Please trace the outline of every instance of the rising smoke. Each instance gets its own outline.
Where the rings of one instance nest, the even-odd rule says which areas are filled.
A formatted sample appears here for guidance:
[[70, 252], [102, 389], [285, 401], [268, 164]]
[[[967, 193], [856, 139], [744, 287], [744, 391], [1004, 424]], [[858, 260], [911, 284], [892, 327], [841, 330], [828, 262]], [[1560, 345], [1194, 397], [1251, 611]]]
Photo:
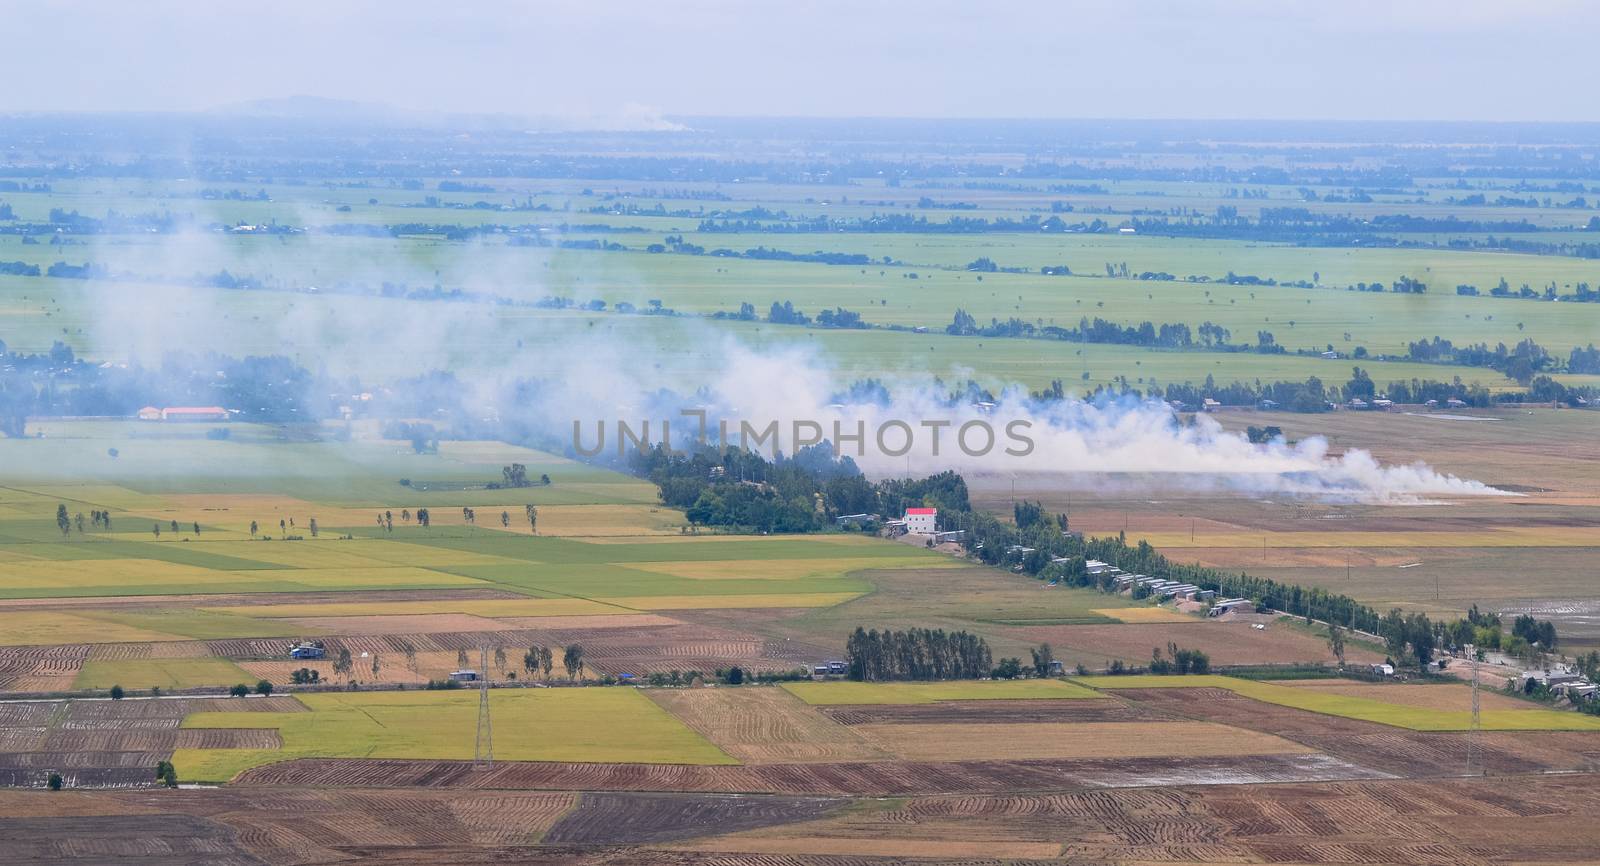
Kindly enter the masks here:
[[[777, 435], [757, 450], [790, 453], [808, 441], [826, 440], [872, 475], [923, 475], [950, 469], [973, 474], [1138, 476], [1161, 487], [1392, 503], [1425, 501], [1433, 497], [1507, 494], [1421, 465], [1384, 466], [1363, 450], [1331, 455], [1323, 438], [1255, 445], [1204, 415], [1182, 423], [1164, 403], [1130, 397], [1039, 402], [1017, 387], [1001, 393], [992, 406], [954, 399], [936, 376], [966, 378], [965, 371], [924, 368], [883, 376], [887, 399], [849, 402], [838, 394], [863, 371], [844, 371], [787, 335], [757, 343], [701, 319], [541, 312], [480, 303], [418, 301], [340, 293], [310, 293], [303, 280], [288, 278], [269, 291], [225, 293], [211, 289], [141, 286], [139, 292], [106, 292], [85, 347], [103, 356], [159, 363], [163, 349], [177, 346], [238, 354], [283, 354], [320, 373], [388, 385], [437, 369], [455, 371], [463, 404], [475, 418], [502, 418], [550, 443], [594, 445], [597, 430], [609, 428], [608, 449], [615, 453], [619, 421], [659, 442], [669, 425], [674, 444], [684, 445], [700, 424], [684, 410], [703, 411], [713, 440], [724, 421], [736, 436], [746, 422], [759, 431], [776, 424]], [[168, 238], [134, 265], [145, 273], [180, 277], [209, 271], [240, 254], [208, 233]], [[499, 295], [531, 300], [543, 290], [524, 257], [516, 271], [488, 248], [468, 247], [457, 255], [484, 263], [474, 279]], [[341, 273], [345, 283], [430, 285], [435, 277], [402, 260]], [[609, 285], [644, 284], [615, 271], [606, 275]], [[296, 239], [317, 254], [336, 240]], [[646, 301], [605, 290], [609, 300]]]

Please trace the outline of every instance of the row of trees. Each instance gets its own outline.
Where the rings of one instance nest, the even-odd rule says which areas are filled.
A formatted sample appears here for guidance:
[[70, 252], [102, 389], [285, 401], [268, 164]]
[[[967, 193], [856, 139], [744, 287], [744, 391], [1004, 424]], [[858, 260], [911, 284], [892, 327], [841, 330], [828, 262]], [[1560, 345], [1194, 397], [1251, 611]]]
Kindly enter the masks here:
[[991, 650], [983, 639], [964, 631], [949, 632], [915, 627], [904, 631], [886, 629], [882, 631], [858, 627], [846, 642], [846, 659], [849, 679], [862, 681], [974, 679], [989, 676], [993, 671]]

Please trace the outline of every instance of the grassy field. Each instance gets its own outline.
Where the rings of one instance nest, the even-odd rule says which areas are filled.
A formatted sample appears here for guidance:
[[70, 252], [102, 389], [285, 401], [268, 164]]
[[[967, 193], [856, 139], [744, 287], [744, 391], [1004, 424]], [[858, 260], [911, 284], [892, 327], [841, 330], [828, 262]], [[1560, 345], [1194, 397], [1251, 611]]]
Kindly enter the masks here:
[[818, 706], [892, 704], [926, 704], [941, 701], [966, 700], [1068, 699], [1097, 697], [1095, 692], [1063, 680], [996, 680], [923, 683], [917, 682], [874, 683], [854, 682], [813, 682], [783, 683], [782, 687], [809, 704]]
[[[184, 720], [185, 728], [274, 728], [284, 743], [282, 750], [178, 750], [172, 760], [184, 780], [223, 782], [252, 766], [304, 757], [356, 757], [471, 760], [479, 696], [468, 690], [455, 692], [389, 692], [299, 695], [309, 713], [195, 713]], [[495, 725], [495, 757], [500, 760], [690, 764], [728, 764], [736, 762], [637, 691], [623, 688], [497, 690], [490, 693]]]
[[[1462, 731], [1471, 729], [1471, 711], [1442, 711], [1438, 709], [1332, 693], [1322, 690], [1211, 675], [1193, 676], [1145, 676], [1120, 677], [1079, 677], [1076, 682], [1094, 688], [1107, 690], [1153, 688], [1223, 688], [1249, 698], [1287, 707], [1420, 731]], [[1488, 710], [1481, 713], [1481, 729], [1497, 731], [1546, 731], [1557, 730], [1600, 731], [1600, 718], [1562, 711], [1531, 708], [1512, 710]]]
[[221, 684], [245, 683], [254, 686], [256, 680], [239, 667], [220, 659], [148, 659], [144, 660], [87, 661], [78, 675], [73, 687], [81, 689], [106, 689], [118, 684], [127, 689], [147, 689], [153, 686], [165, 689], [191, 688]]

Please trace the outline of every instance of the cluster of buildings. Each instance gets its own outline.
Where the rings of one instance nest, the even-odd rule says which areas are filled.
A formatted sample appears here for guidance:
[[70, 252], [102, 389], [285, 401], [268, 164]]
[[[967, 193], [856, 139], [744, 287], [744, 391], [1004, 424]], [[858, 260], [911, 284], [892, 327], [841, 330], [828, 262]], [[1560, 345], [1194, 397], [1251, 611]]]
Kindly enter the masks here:
[[1542, 671], [1526, 671], [1522, 674], [1519, 685], [1526, 693], [1535, 685], [1545, 686], [1555, 697], [1563, 697], [1575, 704], [1586, 701], [1600, 700], [1600, 686], [1590, 682], [1583, 675], [1571, 670], [1546, 670]]
[[[1085, 570], [1089, 576], [1097, 578], [1110, 577], [1112, 588], [1117, 592], [1131, 591], [1138, 586], [1148, 588], [1150, 594], [1160, 599], [1171, 599], [1195, 601], [1209, 601], [1215, 597], [1215, 591], [1205, 589], [1190, 583], [1125, 572], [1116, 566], [1098, 560], [1090, 559], [1085, 562]], [[1053, 562], [1063, 562], [1064, 558], [1056, 558]]]

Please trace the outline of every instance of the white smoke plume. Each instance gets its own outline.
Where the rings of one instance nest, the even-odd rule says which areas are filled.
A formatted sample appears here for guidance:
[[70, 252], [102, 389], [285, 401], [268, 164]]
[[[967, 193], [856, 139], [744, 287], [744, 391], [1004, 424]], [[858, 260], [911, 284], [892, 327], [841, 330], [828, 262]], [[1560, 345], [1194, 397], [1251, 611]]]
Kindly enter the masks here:
[[[820, 354], [784, 336], [756, 344], [702, 319], [561, 313], [514, 307], [305, 292], [308, 287], [280, 286], [271, 293], [221, 291], [168, 285], [106, 291], [87, 344], [91, 349], [158, 363], [163, 350], [178, 347], [235, 354], [285, 354], [309, 369], [382, 384], [440, 369], [455, 371], [478, 417], [514, 417], [538, 427], [550, 441], [572, 443], [593, 448], [598, 425], [607, 427], [606, 447], [615, 453], [619, 421], [660, 441], [666, 420], [678, 445], [699, 426], [681, 410], [704, 410], [715, 439], [719, 420], [727, 420], [735, 443], [745, 421], [758, 433], [776, 423], [777, 440], [761, 442], [758, 450], [791, 454], [807, 441], [827, 440], [872, 475], [924, 475], [949, 469], [972, 474], [1084, 474], [1154, 478], [1163, 486], [1389, 503], [1428, 501], [1435, 497], [1509, 495], [1481, 483], [1438, 472], [1425, 465], [1381, 465], [1369, 452], [1353, 450], [1334, 457], [1323, 438], [1255, 445], [1204, 415], [1182, 424], [1163, 402], [1130, 398], [1035, 403], [1019, 387], [1004, 391], [991, 406], [951, 400], [948, 386], [935, 384], [935, 375], [965, 377], [964, 371], [928, 368], [875, 374], [888, 387], [888, 401], [841, 403], [838, 394], [863, 371], [841, 371]], [[231, 255], [214, 236], [190, 234], [164, 241], [137, 264], [143, 273], [183, 276], [212, 271]], [[480, 274], [481, 283], [503, 287], [499, 293], [531, 301], [544, 289], [524, 271]], [[341, 276], [370, 284], [411, 276], [413, 286], [433, 283], [406, 262]], [[538, 406], [514, 405], [514, 384], [528, 379], [543, 382]]]
[[[954, 400], [926, 376], [888, 380], [888, 402], [834, 402], [845, 380], [813, 352], [799, 348], [760, 349], [726, 338], [716, 342], [724, 368], [705, 381], [697, 406], [708, 413], [708, 438], [716, 442], [724, 419], [729, 441], [749, 446], [776, 421], [776, 441], [761, 441], [759, 450], [789, 452], [821, 437], [872, 475], [923, 475], [946, 470], [980, 474], [1063, 473], [1154, 476], [1173, 487], [1221, 487], [1241, 492], [1389, 503], [1416, 503], [1432, 497], [1510, 495], [1486, 485], [1435, 471], [1422, 463], [1383, 466], [1368, 452], [1355, 449], [1333, 457], [1324, 438], [1256, 445], [1202, 414], [1185, 425], [1164, 402], [1132, 398], [1033, 402], [1021, 388], [1009, 389], [990, 406]], [[615, 452], [618, 419], [636, 431], [649, 419], [652, 439], [662, 439], [661, 421], [669, 422], [674, 440], [698, 433], [698, 418], [676, 414], [670, 401], [647, 401], [650, 387], [617, 376], [578, 372], [569, 381], [588, 382], [580, 410], [569, 413], [578, 425], [578, 445], [592, 450], [600, 424], [609, 425], [606, 447]], [[640, 412], [646, 404], [656, 415]]]

